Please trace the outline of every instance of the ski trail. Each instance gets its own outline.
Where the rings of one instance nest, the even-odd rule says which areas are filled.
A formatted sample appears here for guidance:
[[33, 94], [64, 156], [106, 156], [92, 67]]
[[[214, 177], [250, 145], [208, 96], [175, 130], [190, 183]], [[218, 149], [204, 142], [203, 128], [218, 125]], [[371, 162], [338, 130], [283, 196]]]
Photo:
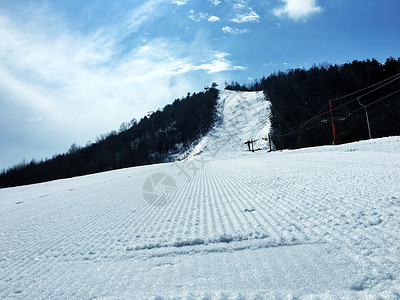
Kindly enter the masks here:
[[271, 126], [270, 118], [271, 114], [271, 104], [266, 99], [263, 92], [247, 92], [229, 91], [225, 90], [220, 92], [220, 94], [217, 105], [217, 120], [213, 128], [190, 150], [183, 157], [190, 158], [201, 154], [204, 160], [226, 158], [245, 154], [248, 149], [244, 143], [251, 139], [258, 140], [255, 144], [255, 148], [269, 149], [267, 142], [262, 139], [267, 137], [270, 132]]
[[[185, 298], [195, 299], [222, 298], [328, 298], [373, 298], [396, 299], [400, 293], [400, 232], [400, 183], [397, 176], [400, 165], [400, 138], [395, 137], [332, 147], [324, 147], [268, 153], [260, 151], [253, 153], [246, 151], [245, 139], [258, 139], [268, 133], [270, 106], [262, 93], [224, 92], [220, 95], [218, 111], [219, 119], [215, 126], [199, 143], [186, 161], [133, 168], [29, 186], [0, 190], [0, 269], [0, 298], [7, 298]], [[156, 173], [171, 176], [176, 189], [161, 190], [164, 202], [156, 207], [147, 202], [144, 193], [144, 183]]]

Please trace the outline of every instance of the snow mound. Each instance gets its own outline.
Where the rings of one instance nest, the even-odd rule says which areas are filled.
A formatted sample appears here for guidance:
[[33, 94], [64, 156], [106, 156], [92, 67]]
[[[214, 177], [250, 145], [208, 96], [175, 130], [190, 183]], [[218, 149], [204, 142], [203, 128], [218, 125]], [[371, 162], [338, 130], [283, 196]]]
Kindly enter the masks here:
[[268, 143], [262, 139], [267, 137], [271, 127], [270, 117], [271, 113], [271, 103], [265, 99], [264, 92], [253, 92], [231, 91], [223, 90], [220, 94], [217, 104], [217, 116], [218, 120], [208, 134], [201, 139], [195, 147], [185, 155], [189, 158], [200, 154], [207, 159], [223, 158], [236, 156], [248, 152], [248, 148], [245, 142], [251, 139], [257, 140], [254, 145], [254, 149], [260, 148], [265, 149], [269, 148]]

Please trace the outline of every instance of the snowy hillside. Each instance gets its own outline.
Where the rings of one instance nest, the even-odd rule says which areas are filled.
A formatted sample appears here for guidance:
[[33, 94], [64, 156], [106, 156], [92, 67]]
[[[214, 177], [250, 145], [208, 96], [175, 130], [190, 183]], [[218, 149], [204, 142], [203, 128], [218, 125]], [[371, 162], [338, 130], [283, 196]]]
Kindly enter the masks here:
[[270, 119], [271, 111], [271, 104], [265, 98], [263, 92], [245, 92], [224, 90], [220, 92], [217, 107], [217, 114], [218, 120], [214, 126], [204, 138], [192, 149], [184, 156], [191, 157], [201, 154], [205, 159], [211, 159], [236, 156], [248, 152], [248, 146], [243, 143], [251, 139], [257, 140], [253, 148], [269, 149], [269, 144], [261, 138], [267, 138], [271, 125]]
[[[384, 138], [338, 146], [329, 146], [269, 153], [265, 151], [247, 152], [243, 140], [262, 137], [269, 131], [269, 123], [259, 124], [269, 113], [269, 105], [259, 93], [224, 93], [220, 100], [220, 121], [191, 154], [191, 158], [178, 162], [132, 168], [33, 185], [0, 190], [0, 298], [25, 299], [41, 298], [72, 299], [104, 298], [109, 299], [264, 299], [400, 299], [400, 137]], [[239, 104], [245, 108], [246, 116], [237, 113]]]

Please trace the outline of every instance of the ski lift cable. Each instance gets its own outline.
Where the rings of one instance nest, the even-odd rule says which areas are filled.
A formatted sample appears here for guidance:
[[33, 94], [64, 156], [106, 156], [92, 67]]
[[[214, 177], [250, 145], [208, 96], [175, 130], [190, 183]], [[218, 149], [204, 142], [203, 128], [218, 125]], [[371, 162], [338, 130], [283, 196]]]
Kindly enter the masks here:
[[[319, 117], [323, 116], [322, 112], [330, 105], [328, 104], [323, 107], [315, 116], [308, 120], [304, 122], [289, 129], [285, 130], [280, 133], [274, 135], [280, 136], [281, 135], [286, 135], [288, 131], [294, 130], [292, 131], [297, 132], [298, 132], [298, 129], [300, 129], [305, 126], [305, 125], [318, 118]], [[356, 99], [351, 100], [331, 110], [332, 112], [347, 105], [352, 102], [357, 101], [357, 97]], [[293, 132], [289, 133], [292, 134], [292, 133]]]
[[332, 109], [332, 111], [334, 111], [343, 107], [350, 103], [357, 101], [361, 98], [367, 95], [372, 93], [377, 90], [399, 79], [400, 79], [400, 75], [398, 78], [394, 79], [389, 82], [386, 83], [379, 87], [375, 88], [375, 89], [368, 92], [353, 99]]
[[[327, 104], [324, 108], [319, 111], [315, 116], [308, 120], [302, 123], [285, 130], [275, 135], [278, 136], [287, 135], [289, 131], [291, 134], [299, 131], [296, 130], [300, 129], [315, 119], [316, 119], [324, 114], [320, 113], [328, 106]], [[358, 99], [367, 95], [391, 83], [399, 79], [400, 79], [400, 73], [396, 75], [389, 78], [383, 81], [386, 81], [393, 78], [394, 77], [398, 76], [398, 77], [362, 95], [354, 99], [350, 100], [345, 103], [338, 106], [331, 110], [332, 112], [341, 108], [355, 101], [358, 101]], [[382, 83], [382, 81], [380, 82], [375, 84], [367, 88], [374, 86], [375, 86], [381, 83]], [[352, 93], [353, 94], [359, 93], [359, 92], [363, 90], [359, 90], [359, 91]], [[350, 94], [345, 96], [341, 97], [342, 98], [348, 97]], [[336, 98], [336, 100], [339, 99], [339, 98]], [[368, 88], [363, 89], [364, 90]]]
[[400, 73], [397, 74], [386, 79], [376, 83], [364, 88], [346, 95], [332, 99], [332, 101], [334, 101], [341, 100], [341, 99], [349, 97], [366, 90], [383, 83], [389, 80], [394, 79], [393, 81], [399, 79], [400, 77]]
[[276, 136], [283, 137], [281, 136], [286, 136], [290, 135], [295, 134], [302, 131], [307, 131], [314, 128], [326, 125], [326, 124], [330, 124], [328, 123], [319, 123], [319, 124], [309, 127], [302, 129], [304, 128], [300, 128], [291, 132], [284, 134], [276, 134]]
[[[284, 134], [276, 134], [276, 136], [286, 136], [291, 135], [297, 133], [301, 131], [307, 131], [314, 128], [328, 124], [330, 123], [321, 123], [304, 129], [298, 128], [298, 129], [288, 133]], [[365, 107], [367, 107], [384, 100], [395, 94], [400, 92], [400, 89], [379, 99], [369, 104], [365, 105]], [[359, 111], [366, 108], [362, 107], [360, 108], [359, 108], [350, 113], [350, 115]], [[355, 99], [351, 101], [359, 100], [358, 99], [358, 98]]]
[[374, 89], [358, 97], [359, 98], [363, 97], [371, 93], [372, 93], [377, 90], [399, 79], [400, 79], [400, 76], [382, 85], [381, 86]]
[[316, 119], [324, 114], [320, 114], [329, 106], [328, 104], [324, 106], [315, 116], [308, 120], [302, 123], [285, 130], [275, 135], [283, 135], [287, 132], [292, 130], [296, 130], [301, 128], [303, 127], [315, 119]]
[[396, 91], [377, 100], [373, 102], [366, 105], [361, 104], [363, 107], [357, 109], [350, 113], [351, 114], [355, 113], [361, 110], [366, 109], [364, 108], [372, 105], [376, 103], [384, 100], [389, 97], [394, 95], [395, 94], [400, 92], [400, 89]]

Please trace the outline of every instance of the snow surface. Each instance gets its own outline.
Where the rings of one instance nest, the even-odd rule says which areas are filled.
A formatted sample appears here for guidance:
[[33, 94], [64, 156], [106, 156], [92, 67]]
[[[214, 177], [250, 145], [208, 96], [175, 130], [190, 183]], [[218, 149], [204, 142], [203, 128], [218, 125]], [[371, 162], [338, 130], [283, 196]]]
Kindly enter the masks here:
[[[12, 299], [39, 298], [84, 299], [92, 298], [109, 299], [379, 299], [400, 299], [400, 137], [384, 138], [338, 146], [329, 146], [268, 153], [264, 150], [253, 153], [244, 151], [229, 139], [217, 153], [212, 148], [219, 139], [210, 134], [197, 155], [179, 162], [131, 168], [33, 185], [0, 190], [0, 298]], [[266, 133], [259, 130], [240, 125], [232, 131], [232, 136], [239, 138]], [[248, 103], [262, 102], [259, 93], [232, 93], [229, 97]], [[247, 123], [251, 126], [264, 123], [268, 104], [260, 110], [259, 119]], [[213, 133], [223, 135], [223, 130], [216, 126]], [[222, 119], [220, 127], [230, 122]]]
[[189, 151], [184, 155], [188, 158], [201, 154], [206, 159], [216, 159], [248, 154], [248, 146], [243, 143], [251, 139], [256, 140], [254, 144], [254, 149], [269, 149], [269, 144], [262, 138], [267, 138], [271, 127], [270, 117], [271, 113], [271, 103], [265, 99], [264, 92], [241, 92], [224, 90], [220, 92], [220, 96], [217, 102], [217, 121], [213, 128]]

